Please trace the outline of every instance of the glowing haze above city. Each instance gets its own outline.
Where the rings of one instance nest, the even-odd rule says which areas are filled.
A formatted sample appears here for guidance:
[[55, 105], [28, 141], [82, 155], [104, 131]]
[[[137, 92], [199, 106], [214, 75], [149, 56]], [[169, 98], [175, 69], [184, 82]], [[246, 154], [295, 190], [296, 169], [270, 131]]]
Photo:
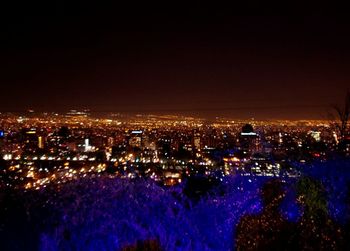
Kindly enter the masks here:
[[349, 60], [349, 36], [346, 30], [350, 20], [343, 15], [329, 16], [322, 15], [323, 6], [311, 6], [308, 11], [292, 8], [284, 15], [251, 15], [259, 12], [261, 5], [246, 5], [243, 12], [235, 12], [235, 8], [229, 8], [189, 5], [184, 8], [177, 6], [167, 8], [162, 12], [158, 12], [150, 5], [141, 10], [130, 7], [84, 5], [83, 10], [74, 4], [60, 3], [42, 13], [40, 4], [23, 5], [23, 9], [10, 5], [7, 20], [1, 24], [3, 35], [1, 40], [0, 79], [3, 94], [0, 103], [0, 112], [33, 110], [51, 112], [66, 112], [72, 109], [89, 109], [96, 112], [112, 112], [152, 114], [181, 114], [209, 118], [219, 116], [235, 118], [280, 119], [324, 119], [330, 105], [343, 102], [344, 93], [349, 86], [350, 74], [348, 70]]

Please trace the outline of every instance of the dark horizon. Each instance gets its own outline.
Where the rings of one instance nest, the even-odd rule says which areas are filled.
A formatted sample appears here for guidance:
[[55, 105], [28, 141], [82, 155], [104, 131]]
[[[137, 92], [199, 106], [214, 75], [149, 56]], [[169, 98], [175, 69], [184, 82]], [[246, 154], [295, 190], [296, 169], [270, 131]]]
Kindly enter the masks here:
[[[109, 6], [89, 4], [82, 5], [57, 2], [53, 4], [25, 6], [20, 10], [12, 6], [1, 24], [2, 31], [1, 38], [0, 82], [2, 87], [1, 111], [24, 111], [30, 109], [41, 111], [63, 111], [88, 108], [94, 111], [111, 111], [127, 113], [171, 113], [195, 115], [207, 118], [218, 116], [244, 118], [319, 119], [326, 118], [331, 104], [342, 104], [350, 81], [350, 74], [348, 70], [350, 50], [349, 18], [339, 12], [327, 13], [331, 6], [313, 5], [301, 12], [297, 6], [286, 12], [260, 5], [243, 6], [244, 12], [235, 6], [208, 6], [196, 4], [192, 6], [165, 6], [165, 12], [159, 12], [151, 5], [143, 10], [121, 6]], [[268, 14], [262, 15], [261, 8]]]

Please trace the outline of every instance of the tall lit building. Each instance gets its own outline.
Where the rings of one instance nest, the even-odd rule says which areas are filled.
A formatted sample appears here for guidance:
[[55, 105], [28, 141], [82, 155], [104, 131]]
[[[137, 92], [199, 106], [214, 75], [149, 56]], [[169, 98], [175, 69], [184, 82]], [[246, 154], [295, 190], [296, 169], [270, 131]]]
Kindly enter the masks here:
[[134, 147], [136, 147], [141, 148], [142, 144], [142, 137], [143, 131], [141, 130], [134, 130], [130, 132], [129, 141], [128, 139], [129, 146]]
[[43, 149], [44, 147], [44, 140], [42, 136], [39, 136], [38, 139], [38, 148]]
[[90, 145], [89, 140], [87, 137], [84, 142], [84, 151], [87, 152], [91, 150], [91, 146]]
[[200, 150], [201, 146], [201, 137], [200, 133], [196, 130], [194, 130], [193, 135], [193, 145], [196, 150]]
[[254, 130], [252, 126], [253, 125], [247, 124], [242, 127], [242, 130], [240, 134], [240, 138], [239, 140], [242, 150], [246, 152], [250, 152], [250, 153], [258, 151], [260, 142], [260, 139], [258, 135]]

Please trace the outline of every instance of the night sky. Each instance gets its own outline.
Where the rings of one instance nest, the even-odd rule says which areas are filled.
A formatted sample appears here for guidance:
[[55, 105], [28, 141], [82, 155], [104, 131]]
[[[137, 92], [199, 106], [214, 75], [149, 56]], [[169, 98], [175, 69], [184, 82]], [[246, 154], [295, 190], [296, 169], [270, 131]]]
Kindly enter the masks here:
[[16, 3], [1, 7], [0, 58], [0, 80], [2, 91], [0, 102], [0, 111], [24, 111], [31, 108], [40, 111], [62, 111], [87, 108], [99, 112], [149, 113], [198, 115], [203, 117], [226, 116], [234, 118], [287, 118], [291, 119], [308, 118], [325, 118], [331, 104], [343, 102], [346, 90], [350, 85], [350, 18], [340, 12], [341, 8], [315, 4], [288, 6], [263, 5], [253, 1], [247, 6], [225, 5], [178, 4], [174, 1], [166, 5], [148, 4], [130, 6], [93, 4], [85, 2], [72, 4], [68, 1], [34, 2], [27, 1], [25, 5]]

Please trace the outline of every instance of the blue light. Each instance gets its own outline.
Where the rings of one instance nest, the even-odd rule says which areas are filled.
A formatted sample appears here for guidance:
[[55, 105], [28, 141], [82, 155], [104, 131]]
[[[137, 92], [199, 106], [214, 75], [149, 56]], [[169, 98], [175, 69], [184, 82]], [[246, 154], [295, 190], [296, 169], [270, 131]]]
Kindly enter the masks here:
[[[259, 214], [263, 208], [261, 197], [261, 187], [270, 178], [260, 177], [225, 176], [221, 185], [224, 195], [219, 195], [214, 192], [209, 196], [195, 203], [182, 194], [182, 185], [165, 189], [156, 185], [150, 181], [140, 180], [133, 182], [117, 179], [83, 181], [62, 188], [60, 196], [51, 199], [53, 204], [58, 206], [54, 209], [62, 215], [62, 223], [57, 227], [57, 231], [50, 231], [42, 234], [41, 245], [41, 250], [117, 250], [125, 246], [134, 244], [139, 240], [158, 240], [162, 247], [167, 247], [167, 250], [231, 250], [234, 242], [235, 227], [243, 215], [252, 214]], [[339, 222], [345, 222], [345, 200], [350, 179], [350, 162], [340, 162], [339, 163], [317, 164], [312, 168], [308, 167], [304, 172], [322, 182], [328, 192], [329, 212], [331, 217]], [[297, 222], [302, 214], [301, 209], [296, 202], [296, 195], [294, 190], [296, 179], [286, 179], [285, 185], [287, 193], [281, 207], [281, 212], [289, 221]], [[68, 239], [61, 234], [56, 235], [50, 233], [59, 233], [59, 229], [68, 229], [72, 236]], [[75, 205], [72, 201], [79, 201], [79, 208]], [[66, 198], [66, 204], [62, 204], [62, 198]], [[75, 186], [79, 188], [79, 192], [76, 192]], [[80, 196], [84, 194], [89, 196]]]

